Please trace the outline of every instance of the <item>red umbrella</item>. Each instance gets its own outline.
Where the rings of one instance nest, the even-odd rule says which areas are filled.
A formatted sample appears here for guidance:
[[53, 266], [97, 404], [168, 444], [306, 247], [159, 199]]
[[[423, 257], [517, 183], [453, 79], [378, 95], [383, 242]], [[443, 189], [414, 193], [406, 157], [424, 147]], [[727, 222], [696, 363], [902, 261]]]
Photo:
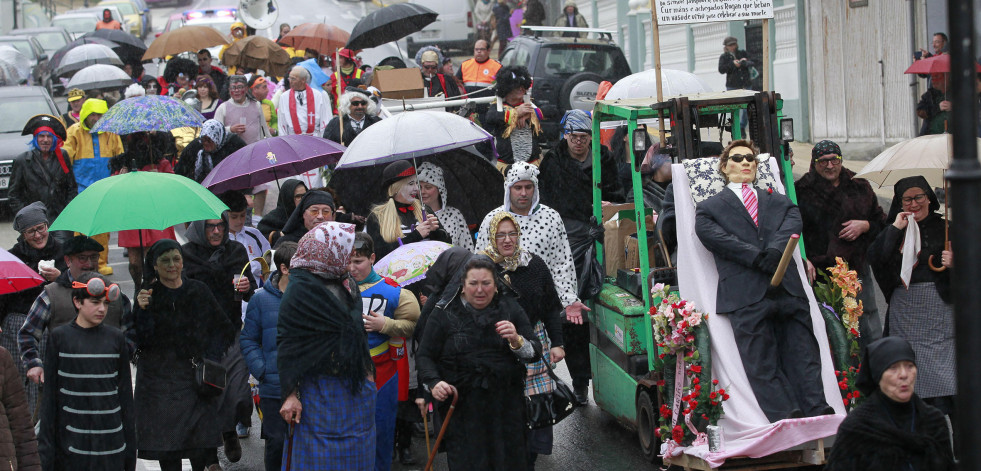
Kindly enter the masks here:
[[321, 23], [304, 23], [295, 27], [278, 41], [281, 45], [292, 47], [297, 50], [313, 49], [324, 55], [329, 55], [334, 53], [336, 49], [343, 48], [350, 37], [349, 33], [335, 26]]
[[0, 295], [13, 293], [38, 286], [45, 281], [41, 276], [29, 267], [18, 258], [6, 250], [0, 248], [0, 281]]
[[[950, 58], [950, 54], [943, 54], [916, 61], [903, 73], [908, 74], [924, 74], [947, 73], [951, 72]], [[981, 72], [981, 64], [975, 64], [976, 72]]]

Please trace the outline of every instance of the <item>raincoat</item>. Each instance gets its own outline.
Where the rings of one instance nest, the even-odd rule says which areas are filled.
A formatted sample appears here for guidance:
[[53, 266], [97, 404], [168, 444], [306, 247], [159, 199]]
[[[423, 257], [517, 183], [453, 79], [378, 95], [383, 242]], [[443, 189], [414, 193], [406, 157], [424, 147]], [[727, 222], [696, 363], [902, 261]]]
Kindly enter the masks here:
[[79, 193], [97, 181], [110, 176], [109, 159], [124, 151], [121, 139], [117, 134], [109, 132], [92, 133], [89, 127], [84, 124], [86, 119], [91, 113], [105, 114], [108, 110], [108, 104], [103, 100], [89, 99], [82, 106], [79, 122], [68, 128], [66, 141], [63, 148], [72, 158], [72, 167], [78, 186]]

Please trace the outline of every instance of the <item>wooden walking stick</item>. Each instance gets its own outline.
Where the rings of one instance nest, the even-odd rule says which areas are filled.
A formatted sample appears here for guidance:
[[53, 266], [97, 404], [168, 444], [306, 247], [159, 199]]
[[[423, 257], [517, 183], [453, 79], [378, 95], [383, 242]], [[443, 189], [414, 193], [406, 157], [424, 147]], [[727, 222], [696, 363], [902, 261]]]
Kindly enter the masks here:
[[[430, 436], [428, 426], [428, 410], [423, 410], [422, 413], [424, 425], [425, 441], [426, 439], [427, 457], [431, 453]], [[426, 407], [431, 407], [431, 403]]]
[[779, 263], [777, 269], [772, 278], [770, 284], [771, 287], [776, 287], [780, 285], [783, 279], [793, 253], [794, 248], [799, 240], [799, 234], [792, 234], [789, 239], [786, 246]]
[[429, 455], [427, 463], [424, 469], [425, 471], [429, 471], [432, 467], [435, 458], [438, 453], [440, 443], [443, 438], [455, 408], [458, 398], [458, 394], [455, 388], [453, 390], [453, 399], [436, 439], [432, 450]]
[[288, 435], [287, 452], [285, 465], [283, 469], [286, 471], [291, 471], [291, 459], [293, 446], [294, 430], [294, 423], [291, 421], [289, 425]]

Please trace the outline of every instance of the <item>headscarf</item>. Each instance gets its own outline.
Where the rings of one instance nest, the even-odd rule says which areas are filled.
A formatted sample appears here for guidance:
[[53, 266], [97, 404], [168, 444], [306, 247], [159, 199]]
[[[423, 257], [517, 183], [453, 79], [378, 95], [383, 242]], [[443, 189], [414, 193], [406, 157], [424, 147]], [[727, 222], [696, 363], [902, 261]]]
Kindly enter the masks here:
[[[221, 122], [213, 119], [208, 119], [202, 125], [200, 134], [200, 138], [207, 137], [216, 144], [215, 151], [221, 148], [227, 141], [230, 136]], [[199, 181], [203, 180], [210, 172], [213, 168], [213, 159], [211, 153], [205, 151], [202, 144], [202, 148], [198, 152], [195, 164], [195, 179]]]
[[521, 232], [520, 225], [510, 213], [502, 211], [494, 215], [489, 226], [489, 245], [482, 251], [495, 263], [500, 266], [506, 271], [513, 271], [520, 267], [526, 266], [531, 262], [532, 254], [521, 249], [519, 241], [515, 241], [516, 249], [514, 253], [510, 256], [505, 256], [499, 252], [497, 248], [496, 237], [499, 225], [505, 220], [510, 220], [514, 225], [520, 237]]
[[[928, 218], [939, 210], [939, 202], [932, 188], [923, 176], [914, 176], [901, 179], [894, 185], [894, 196], [886, 222], [891, 224], [902, 210], [902, 198], [904, 193], [912, 188], [921, 188], [928, 197], [930, 202], [928, 209]], [[912, 272], [918, 260], [921, 244], [919, 225], [910, 223], [905, 231], [900, 269], [900, 279], [907, 288], [912, 277]]]
[[592, 133], [592, 117], [585, 111], [577, 109], [573, 109], [566, 112], [561, 121], [562, 124], [563, 136], [573, 132]]
[[811, 152], [812, 162], [812, 168], [814, 164], [813, 161], [824, 155], [831, 154], [842, 156], [842, 152], [840, 146], [832, 140], [822, 140], [813, 147]]
[[227, 228], [227, 217], [228, 211], [222, 212], [221, 221], [226, 224], [226, 228], [221, 243], [217, 246], [212, 246], [208, 239], [206, 231], [206, 220], [199, 220], [191, 222], [184, 234], [189, 243], [205, 248], [210, 254], [208, 260], [209, 263], [215, 264], [219, 263], [229, 240], [229, 232]]
[[935, 212], [939, 210], [940, 205], [936, 195], [926, 179], [922, 176], [914, 176], [904, 178], [896, 182], [894, 189], [894, 195], [886, 221], [891, 224], [902, 210], [902, 196], [908, 189], [916, 187], [924, 190], [928, 197], [930, 202], [929, 207], [929, 212]]
[[859, 389], [866, 397], [879, 388], [879, 381], [886, 370], [892, 365], [901, 361], [908, 361], [916, 363], [915, 352], [907, 341], [899, 337], [887, 336], [867, 345], [864, 350], [862, 364], [856, 384]]
[[355, 225], [330, 221], [319, 224], [300, 239], [296, 253], [289, 264], [291, 269], [302, 268], [329, 280], [340, 279], [347, 275], [354, 241]]
[[145, 258], [143, 274], [143, 287], [149, 286], [153, 279], [157, 276], [155, 267], [157, 259], [163, 254], [171, 250], [176, 249], [182, 253], [181, 245], [173, 239], [160, 239], [152, 245], [147, 251]]
[[445, 209], [447, 206], [447, 200], [446, 187], [442, 169], [430, 162], [423, 162], [418, 168], [417, 181], [428, 183], [437, 187], [439, 192], [441, 207]]
[[539, 183], [538, 178], [539, 172], [539, 168], [526, 162], [518, 161], [508, 167], [505, 178], [504, 210], [509, 212], [511, 211], [510, 194], [510, 190], [513, 185], [519, 181], [528, 180], [533, 182], [535, 186], [535, 191], [531, 207], [533, 212], [538, 207], [540, 200]]

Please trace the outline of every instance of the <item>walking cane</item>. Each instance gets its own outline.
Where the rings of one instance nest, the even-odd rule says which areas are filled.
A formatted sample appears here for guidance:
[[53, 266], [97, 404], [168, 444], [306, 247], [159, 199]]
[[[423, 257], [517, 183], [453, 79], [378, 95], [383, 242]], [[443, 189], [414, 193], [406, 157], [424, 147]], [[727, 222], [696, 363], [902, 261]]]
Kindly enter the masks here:
[[291, 459], [293, 446], [294, 428], [294, 423], [291, 421], [289, 425], [288, 436], [288, 442], [287, 449], [286, 462], [284, 467], [284, 471], [291, 471]]
[[[428, 409], [422, 412], [424, 424], [424, 430], [426, 443], [427, 453], [427, 457], [431, 453], [430, 438], [428, 426]], [[431, 402], [428, 407], [431, 408]]]
[[453, 399], [436, 439], [433, 447], [431, 451], [426, 465], [423, 471], [429, 471], [432, 467], [435, 458], [438, 453], [439, 446], [441, 441], [442, 440], [455, 408], [458, 398], [458, 392], [453, 388]]

